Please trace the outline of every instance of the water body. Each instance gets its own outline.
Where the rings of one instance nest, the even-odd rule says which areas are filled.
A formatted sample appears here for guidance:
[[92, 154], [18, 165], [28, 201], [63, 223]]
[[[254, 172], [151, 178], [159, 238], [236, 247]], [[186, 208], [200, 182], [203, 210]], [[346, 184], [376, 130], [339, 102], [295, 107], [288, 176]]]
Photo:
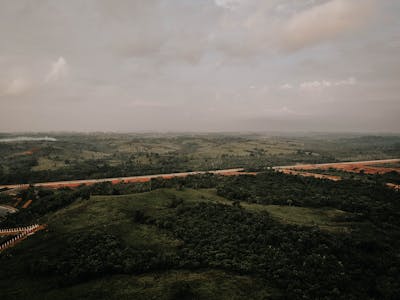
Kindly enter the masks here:
[[35, 137], [21, 136], [17, 136], [19, 137], [4, 138], [0, 138], [0, 142], [6, 143], [9, 142], [15, 142], [34, 141], [50, 141], [54, 142], [58, 140], [57, 139], [52, 137], [44, 136], [46, 137]]

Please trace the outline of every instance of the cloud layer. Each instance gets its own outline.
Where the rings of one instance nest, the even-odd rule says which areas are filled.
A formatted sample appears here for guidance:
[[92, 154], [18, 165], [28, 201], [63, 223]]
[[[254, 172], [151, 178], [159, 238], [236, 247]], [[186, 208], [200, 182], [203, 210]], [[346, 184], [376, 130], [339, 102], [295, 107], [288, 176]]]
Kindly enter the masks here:
[[374, 1], [366, 0], [332, 0], [312, 7], [294, 14], [287, 22], [284, 26], [283, 37], [283, 45], [286, 49], [294, 50], [317, 44], [325, 41], [329, 41], [343, 34], [348, 34], [359, 28], [367, 23], [373, 12]]
[[182, 0], [110, 1], [106, 0], [57, 2], [45, 0], [37, 2], [4, 0], [0, 12], [0, 32], [3, 42], [0, 47], [0, 131], [19, 130], [122, 130], [126, 131], [145, 130], [312, 130], [318, 123], [318, 130], [348, 130], [399, 131], [400, 58], [400, 3], [395, 0], [314, 0], [306, 1], [284, 0], [220, 0], [186, 1]]

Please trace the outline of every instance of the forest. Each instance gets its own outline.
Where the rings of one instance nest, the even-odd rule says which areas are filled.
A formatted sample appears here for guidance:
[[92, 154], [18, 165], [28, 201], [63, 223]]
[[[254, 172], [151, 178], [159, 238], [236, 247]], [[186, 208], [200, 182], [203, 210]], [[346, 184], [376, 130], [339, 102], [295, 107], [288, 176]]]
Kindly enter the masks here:
[[[20, 197], [34, 199], [30, 208], [8, 216], [1, 226], [12, 226], [40, 222], [48, 224], [48, 231], [37, 234], [9, 251], [0, 254], [0, 290], [7, 299], [21, 299], [24, 289], [17, 293], [11, 288], [20, 280], [40, 288], [30, 290], [32, 300], [57, 295], [83, 295], [82, 289], [91, 290], [85, 299], [93, 299], [106, 289], [113, 290], [118, 283], [136, 278], [130, 289], [129, 295], [141, 299], [156, 297], [163, 299], [399, 299], [400, 260], [398, 253], [400, 234], [400, 194], [384, 186], [380, 181], [368, 182], [357, 180], [345, 180], [337, 182], [287, 175], [269, 170], [255, 176], [224, 177], [208, 174], [168, 180], [153, 179], [151, 183], [117, 184], [103, 183], [74, 189], [46, 190], [32, 187], [21, 192]], [[346, 232], [322, 226], [317, 212], [313, 224], [286, 222], [276, 218], [273, 208], [283, 209], [288, 215], [296, 209], [306, 209], [312, 212], [322, 209], [338, 213], [331, 218], [331, 224], [346, 224]], [[206, 283], [217, 284], [219, 276], [235, 281], [226, 291], [212, 286], [205, 288]], [[151, 276], [149, 288], [144, 291], [139, 284], [145, 276]], [[97, 282], [107, 279], [107, 284], [100, 286]], [[115, 292], [109, 299], [118, 299]], [[243, 294], [234, 291], [239, 288]]]

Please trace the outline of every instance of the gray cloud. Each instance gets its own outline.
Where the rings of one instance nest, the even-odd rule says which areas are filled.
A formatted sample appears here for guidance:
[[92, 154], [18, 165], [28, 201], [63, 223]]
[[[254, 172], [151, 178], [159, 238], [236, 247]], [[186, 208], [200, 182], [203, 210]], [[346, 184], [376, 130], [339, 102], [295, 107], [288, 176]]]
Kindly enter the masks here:
[[68, 71], [68, 65], [65, 59], [61, 55], [52, 65], [50, 71], [46, 74], [45, 78], [45, 82], [48, 83], [56, 81], [61, 79], [67, 75]]
[[373, 0], [333, 0], [314, 6], [294, 14], [287, 22], [284, 26], [282, 40], [284, 48], [294, 50], [313, 45], [330, 40], [342, 34], [346, 34], [359, 28], [366, 23], [367, 23], [373, 12], [374, 4]]
[[324, 0], [306, 1], [284, 0], [206, 0], [202, 1], [188, 0], [120, 0], [116, 1], [100, 0], [57, 2], [48, 0], [36, 2], [25, 0], [18, 1], [4, 0], [0, 12], [0, 131], [23, 130], [225, 130], [311, 129], [318, 125], [318, 130], [376, 130], [399, 131], [400, 60], [398, 56], [400, 41], [400, 3], [395, 0], [370, 1], [352, 0]]

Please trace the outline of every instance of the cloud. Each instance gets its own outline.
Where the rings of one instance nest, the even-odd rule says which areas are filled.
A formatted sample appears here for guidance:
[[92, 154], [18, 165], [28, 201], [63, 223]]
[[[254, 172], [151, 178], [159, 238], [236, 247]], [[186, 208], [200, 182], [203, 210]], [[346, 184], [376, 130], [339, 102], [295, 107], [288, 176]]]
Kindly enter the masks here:
[[170, 106], [164, 103], [159, 102], [155, 101], [136, 100], [135, 100], [133, 101], [128, 103], [127, 106], [127, 107], [134, 108], [166, 108]]
[[[30, 93], [33, 91], [40, 91], [46, 84], [57, 81], [66, 76], [68, 72], [68, 66], [66, 61], [63, 57], [59, 57], [52, 65], [50, 70], [45, 74], [42, 67], [36, 69], [31, 63], [29, 66], [19, 67], [14, 68], [20, 71], [9, 71], [16, 74], [11, 75], [11, 80], [3, 81], [0, 87], [0, 95], [15, 96]], [[39, 75], [41, 71], [45, 75], [43, 81], [38, 78], [34, 79], [32, 74], [39, 73]]]
[[[324, 112], [334, 119], [356, 125], [361, 115], [373, 127], [399, 130], [400, 59], [398, 45], [400, 34], [400, 0], [375, 1], [378, 13], [371, 15], [371, 0], [230, 0], [176, 1], [154, 0], [139, 1], [123, 0], [119, 1], [99, 0], [95, 1], [41, 1], [35, 6], [28, 1], [5, 1], [0, 12], [0, 34], [7, 43], [3, 43], [0, 58], [0, 130], [47, 129], [77, 130], [90, 128], [94, 130], [130, 130], [152, 128], [163, 130], [178, 128], [198, 130], [209, 128], [213, 122], [222, 124], [220, 128], [232, 130], [238, 127], [236, 119], [262, 116], [264, 107], [274, 109], [281, 122], [275, 127], [288, 128], [287, 122], [299, 116], [289, 112], [308, 112], [319, 129], [341, 128], [342, 124], [317, 125], [325, 120]], [[181, 116], [185, 111], [192, 117], [193, 122], [182, 121]], [[85, 117], [89, 108], [94, 112], [90, 117]], [[214, 113], [207, 115], [207, 108], [213, 108]], [[71, 115], [79, 121], [70, 122]], [[29, 118], [24, 117], [29, 108]]]
[[334, 81], [329, 81], [325, 80], [319, 81], [309, 81], [301, 83], [299, 85], [300, 90], [311, 90], [320, 89], [338, 86], [343, 86], [354, 85], [356, 84], [356, 80], [353, 76], [349, 78], [344, 80]]
[[47, 83], [56, 81], [66, 76], [68, 72], [68, 65], [65, 59], [62, 56], [58, 58], [58, 60], [53, 63], [51, 69], [47, 75], [45, 77], [45, 82]]
[[263, 115], [268, 116], [276, 117], [293, 116], [304, 116], [308, 114], [306, 114], [298, 111], [288, 107], [289, 106], [281, 106], [283, 107], [273, 108], [266, 108], [263, 110], [262, 111]]
[[314, 81], [304, 82], [299, 85], [299, 88], [305, 90], [321, 88], [325, 87], [329, 87], [332, 85], [331, 82], [323, 80], [324, 81]]
[[215, 0], [215, 5], [228, 9], [234, 9], [238, 7], [244, 0]]
[[293, 87], [291, 84], [287, 83], [286, 83], [281, 85], [280, 84], [279, 89], [285, 90], [294, 88]]
[[26, 93], [31, 87], [31, 83], [27, 80], [23, 78], [16, 78], [7, 84], [4, 90], [4, 94], [7, 95], [20, 95]]
[[282, 47], [287, 50], [296, 50], [330, 40], [342, 34], [355, 30], [367, 22], [373, 11], [374, 1], [370, 0], [332, 0], [325, 3], [317, 5], [294, 14], [287, 22], [283, 29], [282, 38]]

